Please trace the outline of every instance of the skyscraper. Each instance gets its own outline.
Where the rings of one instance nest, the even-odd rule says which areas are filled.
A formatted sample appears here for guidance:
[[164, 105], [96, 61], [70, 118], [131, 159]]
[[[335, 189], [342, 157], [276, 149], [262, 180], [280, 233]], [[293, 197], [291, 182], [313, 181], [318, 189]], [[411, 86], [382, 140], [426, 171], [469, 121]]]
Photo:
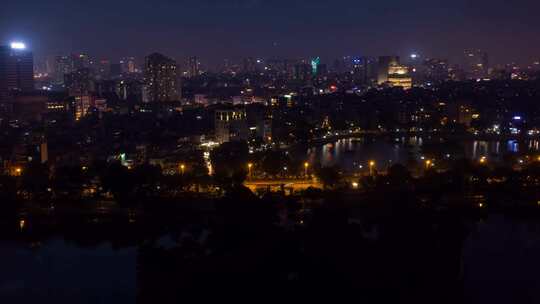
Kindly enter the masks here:
[[74, 68], [72, 58], [69, 56], [56, 56], [54, 66], [55, 64], [54, 73], [54, 82], [57, 84], [64, 84], [64, 80], [65, 75], [74, 72]]
[[188, 62], [188, 77], [195, 77], [200, 75], [200, 63], [197, 57], [195, 56], [191, 56], [193, 57], [189, 57]]
[[311, 63], [302, 62], [297, 64], [294, 67], [294, 79], [304, 81], [308, 81], [312, 79], [313, 73], [313, 67]]
[[162, 102], [175, 101], [180, 98], [180, 91], [178, 77], [177, 65], [174, 60], [158, 53], [153, 53], [145, 58], [145, 87], [146, 96], [145, 101], [150, 102]]
[[390, 86], [397, 87], [401, 87], [404, 89], [410, 89], [412, 86], [412, 79], [409, 73], [409, 68], [406, 66], [393, 63], [389, 66], [387, 82]]
[[318, 70], [320, 63], [320, 57], [316, 57], [311, 60], [312, 71], [312, 75], [318, 75]]
[[85, 95], [89, 93], [94, 91], [94, 85], [92, 71], [88, 68], [83, 68], [68, 74], [64, 74], [64, 83], [69, 92], [70, 95], [74, 96], [81, 95]]
[[450, 68], [447, 60], [437, 59], [425, 59], [423, 66], [424, 67], [423, 80], [430, 83], [438, 83], [443, 82], [450, 79], [449, 70]]
[[369, 57], [364, 56], [360, 57], [356, 57], [352, 58], [352, 72], [354, 76], [355, 80], [364, 85], [369, 84], [376, 80], [377, 76], [377, 59]]
[[256, 71], [256, 62], [254, 58], [250, 57], [243, 59], [243, 67], [242, 72], [247, 73], [252, 73]]
[[73, 68], [75, 70], [77, 70], [90, 67], [90, 61], [91, 63], [90, 57], [86, 54], [72, 54], [71, 57]]
[[137, 69], [136, 66], [135, 58], [133, 57], [125, 57], [120, 60], [121, 69], [121, 73], [124, 74], [130, 74], [135, 73]]
[[6, 101], [12, 92], [25, 92], [34, 90], [33, 61], [33, 54], [26, 47], [23, 43], [12, 43], [8, 46], [0, 46], [0, 101]]
[[489, 63], [488, 54], [480, 50], [467, 50], [464, 52], [465, 58], [466, 69], [468, 73], [470, 78], [478, 79], [487, 77], [489, 74]]
[[237, 140], [247, 140], [248, 136], [247, 117], [244, 109], [224, 109], [222, 110], [216, 110], [215, 115], [215, 133], [216, 141], [222, 143]]
[[388, 80], [389, 69], [391, 65], [399, 65], [399, 61], [400, 61], [398, 56], [381, 56], [380, 58], [379, 56], [378, 67], [378, 81], [377, 81], [379, 85], [386, 83]]

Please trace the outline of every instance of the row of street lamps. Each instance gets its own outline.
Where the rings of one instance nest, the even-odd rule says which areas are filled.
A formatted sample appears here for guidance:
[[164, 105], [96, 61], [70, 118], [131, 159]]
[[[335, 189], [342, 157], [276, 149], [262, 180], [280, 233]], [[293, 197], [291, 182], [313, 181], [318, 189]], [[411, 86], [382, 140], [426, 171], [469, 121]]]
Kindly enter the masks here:
[[[374, 175], [374, 170], [376, 166], [376, 161], [372, 160], [368, 162], [369, 168], [369, 175], [372, 176]], [[433, 160], [427, 159], [429, 160], [425, 160], [425, 169], [427, 170], [435, 166], [435, 162]], [[252, 177], [252, 171], [254, 164], [250, 162], [247, 165], [248, 171], [248, 175], [251, 180]], [[307, 161], [303, 164], [304, 168], [304, 174], [307, 178], [309, 172], [308, 172], [310, 165]], [[184, 175], [186, 166], [184, 165], [186, 164], [179, 164], [179, 168], [182, 175]], [[484, 156], [479, 159], [479, 163], [482, 164], [486, 164], [488, 159]], [[540, 162], [540, 158], [539, 156], [539, 160]], [[359, 167], [362, 168], [362, 166]]]
[[[253, 163], [249, 162], [247, 166], [248, 168], [248, 175], [251, 180], [252, 177], [252, 171]], [[310, 166], [308, 162], [305, 162], [304, 165], [304, 174], [307, 178], [308, 175], [308, 171], [309, 167]], [[286, 167], [285, 168], [286, 170]]]

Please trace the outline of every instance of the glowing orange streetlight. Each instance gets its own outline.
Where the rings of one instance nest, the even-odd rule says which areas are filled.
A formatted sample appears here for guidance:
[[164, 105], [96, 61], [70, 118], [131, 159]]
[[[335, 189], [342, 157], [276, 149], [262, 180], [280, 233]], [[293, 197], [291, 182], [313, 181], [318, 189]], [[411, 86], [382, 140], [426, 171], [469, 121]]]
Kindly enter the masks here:
[[369, 164], [369, 169], [370, 175], [373, 175], [373, 170], [376, 164], [375, 161], [370, 161]]
[[17, 176], [21, 176], [22, 172], [22, 168], [21, 167], [17, 167], [16, 169], [15, 167], [15, 175]]
[[307, 162], [304, 163], [305, 175], [307, 178], [308, 174], [309, 163]]
[[185, 165], [184, 164], [180, 164], [180, 166], [181, 174], [184, 175], [185, 171]]
[[251, 179], [252, 176], [252, 169], [253, 165], [252, 163], [248, 163], [248, 174]]

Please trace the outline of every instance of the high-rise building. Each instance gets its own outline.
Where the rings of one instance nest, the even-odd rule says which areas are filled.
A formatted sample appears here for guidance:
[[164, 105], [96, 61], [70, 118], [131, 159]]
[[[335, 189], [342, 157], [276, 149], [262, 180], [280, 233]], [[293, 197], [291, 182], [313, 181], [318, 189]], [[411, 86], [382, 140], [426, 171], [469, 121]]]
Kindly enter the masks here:
[[132, 74], [137, 72], [136, 64], [135, 59], [134, 57], [125, 57], [120, 60], [121, 72], [123, 74]]
[[95, 69], [95, 73], [98, 78], [103, 79], [107, 79], [110, 77], [111, 71], [111, 63], [110, 61], [106, 59], [101, 59], [97, 64], [97, 68]]
[[115, 80], [113, 89], [117, 96], [122, 100], [129, 100], [133, 101], [140, 102], [142, 98], [143, 87], [143, 83], [139, 80], [129, 79], [124, 80], [116, 81]]
[[69, 92], [71, 96], [75, 96], [83, 94], [87, 94], [94, 91], [94, 85], [92, 71], [88, 68], [82, 68], [70, 73], [64, 75], [64, 83]]
[[423, 74], [422, 76], [424, 81], [430, 83], [438, 83], [443, 82], [450, 79], [449, 70], [448, 60], [438, 59], [425, 59], [423, 66]]
[[412, 86], [412, 79], [409, 73], [409, 68], [406, 66], [393, 63], [389, 66], [387, 83], [393, 87], [401, 87], [404, 89], [410, 89]]
[[91, 106], [93, 99], [94, 98], [90, 95], [81, 95], [75, 97], [75, 102], [74, 107], [75, 105], [75, 119], [78, 120], [87, 115]]
[[389, 69], [391, 65], [399, 65], [399, 61], [400, 61], [398, 56], [380, 56], [378, 62], [378, 76], [377, 81], [380, 86], [388, 81], [389, 72]]
[[117, 78], [121, 76], [122, 74], [122, 67], [121, 63], [112, 63], [114, 64], [110, 64], [110, 70], [109, 77], [113, 78]]
[[377, 77], [377, 59], [373, 58], [362, 56], [364, 57], [356, 57], [352, 58], [352, 68], [351, 72], [353, 73], [355, 80], [362, 84], [366, 85], [372, 83]]
[[246, 58], [244, 58], [243, 63], [243, 70], [241, 70], [245, 73], [251, 73], [256, 72], [257, 67], [256, 66], [256, 61], [254, 58], [250, 57]]
[[90, 63], [91, 61], [89, 55], [80, 53], [82, 54], [72, 54], [71, 56], [72, 66], [74, 70], [85, 69], [83, 68], [88, 68], [90, 67]]
[[188, 77], [195, 77], [200, 75], [200, 62], [196, 56], [191, 56], [193, 57], [189, 57], [188, 62]]
[[465, 57], [466, 71], [468, 74], [469, 78], [477, 79], [484, 78], [489, 76], [489, 58], [487, 53], [481, 50], [466, 50], [464, 53]]
[[56, 56], [54, 64], [54, 82], [57, 84], [64, 84], [65, 76], [67, 74], [71, 74], [74, 70], [74, 68], [73, 63], [70, 56]]
[[313, 75], [313, 67], [311, 63], [307, 63], [303, 62], [299, 63], [294, 66], [294, 76], [293, 78], [297, 80], [306, 81], [311, 80]]
[[175, 101], [179, 99], [181, 95], [179, 84], [177, 66], [176, 62], [172, 59], [158, 53], [153, 53], [145, 58], [145, 74], [146, 98], [145, 102], [162, 102]]
[[223, 110], [216, 110], [215, 115], [215, 136], [217, 142], [221, 143], [238, 140], [247, 140], [249, 135], [247, 123], [247, 118], [246, 113], [244, 109], [225, 109]]
[[53, 77], [55, 72], [55, 63], [56, 59], [55, 56], [47, 56], [45, 59], [45, 66], [46, 72], [49, 76]]
[[34, 77], [33, 56], [32, 52], [28, 50], [24, 44], [16, 42], [8, 46], [0, 46], [0, 101], [5, 101], [8, 99], [12, 92], [26, 92], [34, 90]]
[[311, 60], [312, 74], [313, 75], [318, 75], [318, 70], [320, 63], [320, 57], [316, 57]]

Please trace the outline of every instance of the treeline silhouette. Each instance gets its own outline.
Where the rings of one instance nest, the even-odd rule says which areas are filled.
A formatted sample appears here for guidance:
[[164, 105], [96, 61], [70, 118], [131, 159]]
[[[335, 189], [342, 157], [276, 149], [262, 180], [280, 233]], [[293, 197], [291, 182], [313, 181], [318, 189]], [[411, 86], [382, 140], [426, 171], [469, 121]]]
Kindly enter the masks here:
[[[204, 183], [197, 175], [166, 177], [156, 166], [144, 165], [129, 169], [117, 163], [91, 168], [57, 168], [53, 177], [42, 164], [28, 166], [20, 178], [2, 176], [0, 180], [3, 219], [18, 219], [21, 191], [37, 198], [50, 192], [49, 187], [64, 189], [68, 193], [88, 181], [87, 172], [100, 176], [102, 189], [112, 193], [119, 204], [127, 210], [141, 209], [133, 222], [128, 212], [117, 217], [101, 218], [57, 214], [51, 222], [46, 215], [29, 220], [25, 227], [17, 226], [9, 236], [36, 242], [58, 233], [80, 246], [94, 246], [104, 241], [110, 241], [117, 246], [138, 246], [138, 303], [176, 303], [193, 299], [200, 301], [213, 298], [238, 300], [281, 299], [305, 301], [326, 299], [334, 301], [351, 300], [373, 303], [457, 303], [463, 299], [461, 263], [463, 244], [469, 232], [470, 224], [494, 212], [502, 212], [514, 216], [536, 217], [540, 208], [540, 162], [532, 160], [520, 166], [499, 166], [460, 159], [443, 170], [427, 167], [422, 175], [416, 177], [403, 165], [393, 165], [382, 175], [363, 176], [358, 179], [359, 189], [351, 188], [339, 168], [321, 168], [318, 174], [326, 189], [311, 189], [289, 196], [281, 192], [267, 192], [258, 196], [242, 185], [246, 175], [224, 174], [220, 183], [222, 196], [159, 196], [161, 188], [188, 187], [194, 183]], [[238, 167], [231, 160], [223, 166], [222, 172], [229, 172]], [[165, 245], [161, 240], [166, 234], [173, 242]], [[75, 205], [81, 202], [74, 200], [65, 203]], [[231, 153], [225, 159], [239, 154]]]

